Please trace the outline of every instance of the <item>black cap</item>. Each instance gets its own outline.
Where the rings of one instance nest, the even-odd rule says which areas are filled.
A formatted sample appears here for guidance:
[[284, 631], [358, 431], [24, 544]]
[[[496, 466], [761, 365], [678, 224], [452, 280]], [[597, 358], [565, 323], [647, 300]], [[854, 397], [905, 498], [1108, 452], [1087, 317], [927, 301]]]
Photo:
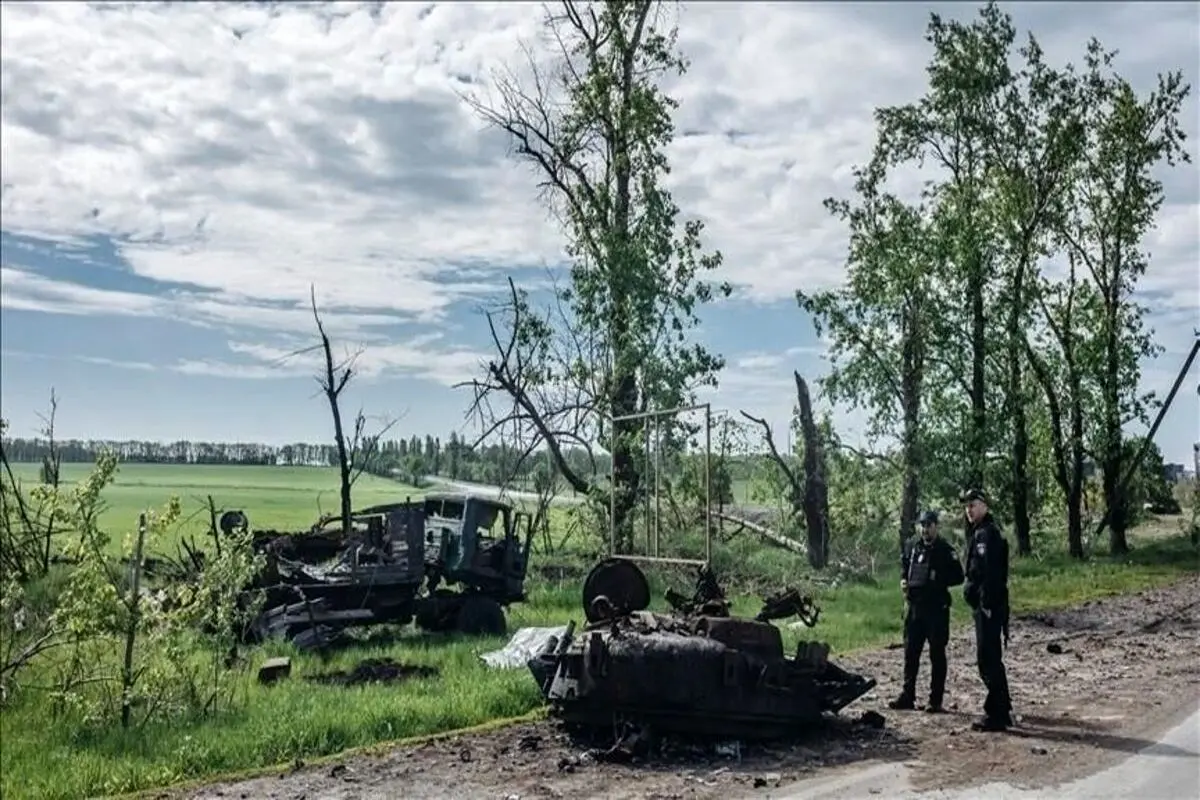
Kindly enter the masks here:
[[973, 488], [964, 491], [960, 499], [964, 504], [976, 501], [987, 503], [988, 501], [986, 494], [981, 489]]
[[933, 524], [937, 524], [939, 520], [938, 512], [934, 510], [925, 510], [919, 517], [918, 523], [923, 526]]

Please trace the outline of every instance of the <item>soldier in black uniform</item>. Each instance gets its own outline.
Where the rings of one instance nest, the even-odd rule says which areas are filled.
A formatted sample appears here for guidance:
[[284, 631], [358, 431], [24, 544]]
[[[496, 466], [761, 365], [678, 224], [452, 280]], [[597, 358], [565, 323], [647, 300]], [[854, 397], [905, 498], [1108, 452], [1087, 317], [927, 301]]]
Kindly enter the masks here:
[[901, 558], [902, 574], [901, 588], [906, 598], [904, 683], [902, 693], [888, 704], [892, 709], [913, 709], [921, 656], [926, 640], [929, 645], [931, 676], [929, 700], [926, 711], [934, 713], [942, 712], [947, 670], [946, 649], [949, 637], [951, 597], [948, 589], [962, 584], [964, 579], [963, 569], [952, 546], [938, 535], [938, 514], [928, 509], [920, 517], [921, 534], [910, 538], [904, 545]]
[[963, 498], [970, 527], [967, 549], [964, 595], [973, 612], [979, 673], [987, 689], [983, 718], [972, 724], [973, 729], [983, 731], [1003, 731], [1012, 725], [1010, 693], [1003, 659], [1002, 640], [1007, 640], [1009, 609], [1008, 578], [1008, 543], [988, 510], [986, 495], [980, 490], [974, 488], [964, 493]]

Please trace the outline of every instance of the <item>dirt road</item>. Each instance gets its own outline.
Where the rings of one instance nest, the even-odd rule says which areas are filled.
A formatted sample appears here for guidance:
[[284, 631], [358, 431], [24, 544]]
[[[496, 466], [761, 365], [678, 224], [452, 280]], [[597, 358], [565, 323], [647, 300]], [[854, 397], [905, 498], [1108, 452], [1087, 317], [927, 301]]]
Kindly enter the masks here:
[[[949, 715], [888, 711], [885, 702], [898, 688], [902, 656], [898, 647], [841, 658], [841, 664], [879, 679], [879, 689], [842, 713], [852, 719], [868, 709], [883, 713], [887, 724], [881, 729], [842, 721], [797, 741], [770, 747], [725, 748], [723, 753], [669, 752], [645, 764], [599, 764], [549, 722], [530, 724], [393, 751], [380, 757], [352, 757], [340, 763], [232, 784], [215, 785], [184, 795], [196, 798], [587, 798], [681, 798], [786, 797], [797, 781], [854, 762], [903, 762], [912, 789], [958, 789], [1000, 782], [1027, 788], [1049, 786], [1097, 772], [1140, 750], [1195, 708], [1200, 688], [1200, 577], [1193, 576], [1165, 588], [1013, 620], [1011, 644], [1006, 656], [1019, 726], [1006, 734], [973, 733], [966, 727], [982, 704], [982, 692], [967, 631], [954, 636], [950, 648]], [[928, 681], [927, 661], [920, 680]]]

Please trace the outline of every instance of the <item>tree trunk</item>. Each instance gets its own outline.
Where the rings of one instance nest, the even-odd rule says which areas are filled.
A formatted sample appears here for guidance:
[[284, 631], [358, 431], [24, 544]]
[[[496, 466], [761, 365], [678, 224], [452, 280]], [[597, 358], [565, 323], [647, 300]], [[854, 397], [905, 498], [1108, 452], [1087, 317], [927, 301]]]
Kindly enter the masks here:
[[924, 361], [924, 341], [920, 324], [920, 301], [918, 297], [906, 310], [904, 325], [905, 332], [901, 356], [900, 396], [903, 418], [902, 455], [904, 471], [900, 519], [899, 542], [902, 549], [916, 522], [920, 497], [920, 485], [919, 480], [923, 464], [920, 439], [920, 408]]
[[971, 425], [968, 460], [969, 467], [968, 482], [971, 488], [983, 489], [987, 447], [986, 386], [986, 325], [984, 295], [986, 278], [982, 254], [973, 242], [976, 249], [972, 256], [973, 261], [969, 288], [971, 311]]
[[1029, 443], [1026, 419], [1022, 401], [1015, 404], [1013, 415], [1013, 497], [1014, 531], [1017, 543], [1017, 555], [1030, 555], [1032, 551], [1029, 499], [1028, 459]]
[[1009, 322], [1010, 345], [1009, 350], [1009, 384], [1007, 394], [1010, 402], [1013, 439], [1012, 463], [1014, 531], [1019, 555], [1028, 555], [1032, 553], [1029, 508], [1028, 456], [1029, 440], [1022, 382], [1022, 363], [1024, 351], [1020, 344], [1023, 333], [1021, 326], [1021, 309], [1023, 301], [1023, 284], [1025, 264], [1020, 263], [1014, 277]]
[[1129, 551], [1126, 530], [1129, 515], [1125, 496], [1120, 483], [1123, 464], [1122, 439], [1119, 400], [1119, 363], [1118, 340], [1115, 313], [1111, 313], [1107, 325], [1105, 347], [1105, 369], [1103, 395], [1103, 488], [1105, 503], [1109, 516], [1110, 543], [1109, 550], [1111, 555], [1123, 555]]
[[904, 472], [900, 518], [899, 541], [901, 548], [911, 534], [918, 515], [919, 493], [919, 469], [911, 451], [916, 448], [909, 444], [907, 432], [903, 448]]
[[351, 467], [346, 446], [339, 405], [337, 396], [331, 396], [330, 401], [335, 433], [335, 440], [339, 465], [340, 485], [340, 511], [342, 530], [345, 535], [349, 535], [352, 530], [352, 492]]
[[822, 569], [827, 565], [829, 552], [828, 503], [824, 453], [814, 419], [809, 391], [805, 381], [798, 372], [794, 372], [804, 446], [804, 513], [807, 531], [807, 554], [810, 565], [815, 569]]
[[335, 379], [335, 371], [329, 339], [322, 330], [321, 335], [325, 361], [325, 394], [329, 404], [334, 427], [336, 455], [338, 460], [340, 483], [340, 519], [343, 534], [349, 535], [352, 529], [351, 468], [345, 440], [343, 424], [340, 412], [339, 393], [344, 383], [339, 384]]
[[1025, 339], [1022, 342], [1031, 367], [1043, 390], [1050, 418], [1054, 476], [1067, 504], [1069, 553], [1078, 559], [1084, 556], [1082, 541], [1082, 504], [1086, 501], [1082, 489], [1084, 480], [1082, 403], [1079, 376], [1073, 357], [1073, 347], [1069, 339], [1062, 339], [1062, 343], [1071, 396], [1068, 401], [1070, 431], [1068, 440], [1063, 428], [1063, 414], [1048, 367]]
[[1067, 508], [1068, 548], [1070, 556], [1079, 559], [1084, 557], [1082, 538], [1083, 525], [1082, 520], [1082, 485], [1080, 481], [1074, 479], [1066, 492]]
[[[612, 509], [617, 552], [630, 553], [633, 543], [633, 515], [640, 486], [640, 472], [633, 444], [640, 425], [639, 420], [618, 420], [613, 423], [614, 446], [612, 451], [614, 484], [611, 489], [615, 494]], [[635, 379], [630, 373], [618, 377], [614, 376], [617, 387], [613, 404], [613, 417], [620, 417], [637, 413], [637, 388]]]
[[1193, 483], [1191, 541], [1193, 545], [1200, 544], [1200, 442], [1193, 444]]
[[[1070, 405], [1071, 423], [1070, 438], [1070, 486], [1067, 492], [1069, 553], [1073, 557], [1083, 559], [1084, 555], [1082, 540], [1082, 512], [1085, 476], [1084, 417], [1081, 382], [1078, 369], [1073, 360], [1072, 350], [1072, 360], [1067, 362], [1070, 375], [1071, 400]], [[1078, 530], [1073, 529], [1072, 525], [1078, 525]]]

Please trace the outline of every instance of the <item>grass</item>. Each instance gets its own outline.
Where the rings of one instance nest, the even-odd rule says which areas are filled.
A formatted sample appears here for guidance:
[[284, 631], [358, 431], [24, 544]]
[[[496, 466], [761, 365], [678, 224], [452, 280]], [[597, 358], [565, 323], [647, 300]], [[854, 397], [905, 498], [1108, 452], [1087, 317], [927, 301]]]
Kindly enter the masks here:
[[[175, 536], [193, 535], [202, 544], [210, 526], [206, 497], [211, 494], [219, 510], [244, 510], [255, 529], [306, 530], [323, 513], [337, 512], [339, 481], [336, 467], [297, 467], [149, 464], [121, 463], [114, 482], [104, 493], [106, 508], [100, 519], [101, 526], [117, 534], [134, 529], [139, 513], [147, 509], [160, 507], [172, 494], [180, 497], [185, 512]], [[354, 486], [354, 502], [359, 507], [405, 499], [405, 495], [419, 496], [425, 491], [364, 473]], [[94, 467], [89, 463], [62, 464], [60, 476], [64, 491], [87, 476]], [[37, 483], [40, 464], [20, 463], [12, 465], [18, 478], [30, 485]], [[113, 535], [114, 546], [121, 546], [122, 535]], [[172, 541], [164, 545], [173, 549]]]
[[[35, 693], [24, 695], [0, 713], [0, 796], [63, 798], [121, 793], [332, 754], [350, 748], [458, 729], [525, 714], [540, 706], [539, 693], [525, 670], [497, 671], [486, 668], [477, 656], [504, 644], [501, 638], [467, 640], [425, 636], [409, 631], [388, 642], [380, 638], [324, 662], [278, 644], [252, 654], [254, 666], [270, 655], [292, 655], [292, 679], [271, 688], [257, 686], [249, 670], [238, 688], [245, 700], [236, 712], [215, 719], [173, 722], [124, 733], [116, 728], [88, 729], [69, 718], [50, 720]], [[315, 518], [314, 494], [327, 490], [332, 506], [336, 477], [332, 470], [316, 468], [197, 467], [125, 465], [110, 493], [110, 519], [119, 523], [174, 491], [186, 497], [211, 493], [221, 506], [245, 509], [257, 527], [303, 527]], [[1117, 562], [1102, 555], [1080, 565], [1059, 554], [1013, 561], [1012, 593], [1016, 612], [1065, 605], [1162, 584], [1200, 570], [1197, 552], [1180, 536], [1165, 536], [1134, 537], [1134, 553]], [[886, 565], [877, 579], [815, 588], [822, 619], [814, 631], [783, 628], [787, 648], [803, 635], [829, 642], [837, 654], [900, 640], [901, 616], [897, 569]], [[762, 545], [755, 537], [745, 534], [713, 548], [718, 573], [746, 592], [760, 575], [762, 589], [787, 581], [806, 585], [806, 573], [799, 558]], [[509, 628], [554, 625], [581, 618], [579, 601], [581, 563], [578, 556], [566, 579], [552, 579], [535, 570], [528, 602], [510, 609]], [[345, 669], [365, 657], [382, 657], [438, 667], [439, 677], [394, 685], [339, 688], [310, 684], [303, 677], [331, 669]], [[355, 501], [361, 504], [394, 498], [410, 489], [364, 477]], [[666, 584], [690, 589], [680, 571], [649, 570], [657, 608]], [[734, 611], [751, 615], [758, 610], [758, 597], [738, 593]], [[956, 595], [954, 618], [962, 624], [968, 611]], [[79, 477], [86, 465], [64, 477]]]

